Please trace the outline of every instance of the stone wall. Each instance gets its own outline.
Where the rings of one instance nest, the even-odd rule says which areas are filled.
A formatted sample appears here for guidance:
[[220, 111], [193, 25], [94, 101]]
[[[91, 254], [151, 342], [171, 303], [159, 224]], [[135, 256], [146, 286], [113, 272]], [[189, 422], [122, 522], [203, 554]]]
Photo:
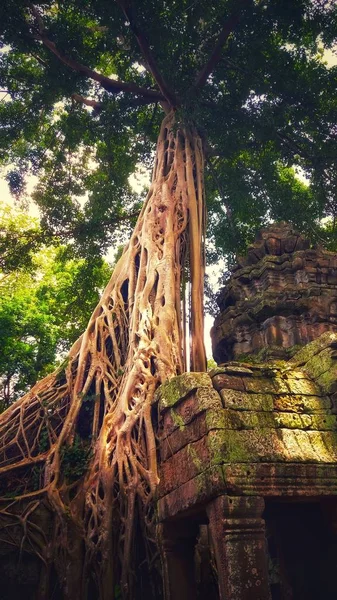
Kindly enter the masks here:
[[160, 460], [159, 519], [166, 519], [199, 505], [220, 494], [275, 496], [337, 496], [337, 334], [326, 333], [294, 356], [292, 361], [262, 364], [231, 362], [206, 374], [185, 374], [175, 378], [160, 387], [157, 396], [159, 414], [158, 435]]
[[[219, 593], [208, 597], [223, 600], [286, 600], [290, 598], [317, 599], [317, 589], [325, 599], [335, 598], [335, 578], [329, 573], [322, 576], [320, 571], [327, 564], [335, 564], [337, 553], [336, 509], [337, 505], [337, 334], [328, 332], [302, 349], [291, 360], [262, 363], [231, 361], [207, 373], [185, 373], [165, 383], [158, 389], [154, 410], [158, 416], [157, 437], [158, 443], [160, 483], [157, 492], [157, 513], [166, 598], [170, 600], [194, 600], [198, 598], [195, 571], [195, 550], [197, 546], [199, 526], [206, 527], [212, 541], [205, 564], [216, 563]], [[312, 524], [306, 520], [302, 507], [316, 521]], [[291, 520], [287, 520], [288, 510], [299, 502], [299, 510], [290, 509]], [[295, 532], [288, 531], [292, 522]]]

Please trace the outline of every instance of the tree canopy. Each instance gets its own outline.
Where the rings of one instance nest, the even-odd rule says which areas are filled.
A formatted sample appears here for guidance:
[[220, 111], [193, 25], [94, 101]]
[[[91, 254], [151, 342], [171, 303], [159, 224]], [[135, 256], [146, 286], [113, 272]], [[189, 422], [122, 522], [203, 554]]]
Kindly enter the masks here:
[[[0, 158], [3, 165], [10, 165], [7, 177], [12, 192], [19, 197], [24, 191], [26, 178], [29, 172], [39, 176], [39, 182], [34, 197], [41, 210], [43, 234], [73, 246], [80, 256], [99, 255], [118, 239], [120, 231], [133, 225], [140, 208], [140, 197], [130, 189], [128, 178], [139, 162], [150, 166], [163, 109], [168, 99], [182, 119], [193, 119], [207, 139], [208, 159], [206, 180], [210, 249], [210, 260], [224, 253], [242, 249], [266, 219], [288, 219], [316, 240], [323, 238], [327, 244], [335, 244], [336, 189], [336, 89], [337, 67], [325, 64], [324, 51], [336, 44], [337, 8], [335, 2], [320, 0], [224, 0], [214, 3], [203, 0], [171, 2], [145, 1], [133, 6], [129, 0], [112, 2], [68, 0], [64, 2], [28, 2], [7, 0], [2, 4], [0, 82], [3, 95], [0, 111]], [[319, 220], [329, 216], [329, 227], [320, 227]], [[308, 180], [303, 184], [296, 175], [296, 167]]]

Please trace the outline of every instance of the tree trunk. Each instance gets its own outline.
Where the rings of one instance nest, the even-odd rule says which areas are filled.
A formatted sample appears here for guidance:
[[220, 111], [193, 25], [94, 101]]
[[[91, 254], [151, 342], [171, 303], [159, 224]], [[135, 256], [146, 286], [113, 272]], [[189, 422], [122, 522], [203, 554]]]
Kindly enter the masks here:
[[[41, 382], [0, 417], [0, 465], [1, 489], [12, 491], [16, 497], [1, 502], [0, 527], [6, 527], [10, 518], [14, 528], [22, 527], [26, 539], [39, 555], [44, 555], [43, 543], [34, 528], [38, 526], [38, 518], [24, 512], [28, 501], [48, 502], [55, 514], [55, 525], [51, 556], [62, 576], [65, 598], [85, 598], [89, 576], [95, 578], [100, 600], [113, 600], [115, 585], [121, 586], [124, 599], [132, 597], [131, 562], [136, 514], [151, 528], [154, 496], [158, 482], [156, 450], [151, 411], [155, 390], [165, 380], [186, 370], [186, 355], [182, 317], [182, 273], [187, 257], [190, 265], [191, 299], [191, 370], [202, 370], [206, 368], [203, 340], [204, 213], [203, 156], [202, 140], [193, 126], [177, 126], [172, 112], [163, 121], [158, 141], [152, 184], [135, 229], [90, 320], [86, 331], [70, 351], [67, 365]], [[39, 481], [32, 490], [32, 472]]]

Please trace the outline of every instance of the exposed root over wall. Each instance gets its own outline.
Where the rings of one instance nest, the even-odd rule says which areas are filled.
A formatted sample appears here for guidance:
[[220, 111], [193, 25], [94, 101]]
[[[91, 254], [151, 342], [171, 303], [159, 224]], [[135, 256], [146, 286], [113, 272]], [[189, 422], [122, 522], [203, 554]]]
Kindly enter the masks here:
[[153, 179], [147, 198], [129, 243], [119, 261], [83, 336], [75, 343], [63, 367], [39, 383], [0, 417], [0, 539], [3, 544], [37, 554], [43, 563], [39, 591], [40, 599], [49, 597], [51, 565], [55, 565], [65, 598], [74, 600], [86, 598], [91, 579], [101, 600], [111, 600], [116, 584], [121, 585], [124, 598], [132, 597], [132, 553], [136, 513], [141, 516], [141, 522], [151, 531], [155, 491], [158, 482], [156, 449], [151, 410], [155, 390], [164, 380], [186, 370], [186, 361], [181, 300], [183, 267], [188, 254], [191, 274], [191, 370], [205, 370], [205, 356], [203, 341], [203, 270], [204, 202], [202, 141], [194, 128], [176, 127], [172, 113], [164, 118], [159, 137]]

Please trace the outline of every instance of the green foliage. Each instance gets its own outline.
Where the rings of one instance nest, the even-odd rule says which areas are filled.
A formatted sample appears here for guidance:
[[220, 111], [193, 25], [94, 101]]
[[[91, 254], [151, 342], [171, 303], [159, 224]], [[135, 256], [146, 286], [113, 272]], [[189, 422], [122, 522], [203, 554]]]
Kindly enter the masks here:
[[[40, 378], [52, 371], [63, 353], [67, 351], [84, 329], [90, 316], [109, 277], [110, 267], [99, 257], [90, 261], [69, 258], [69, 253], [65, 248], [42, 247], [38, 252], [20, 255], [15, 249], [17, 239], [24, 245], [28, 231], [33, 231], [34, 235], [40, 231], [35, 221], [25, 216], [22, 212], [3, 207], [0, 217], [0, 226], [6, 240], [13, 234], [13, 244], [8, 244], [7, 251], [4, 255], [0, 275], [0, 379], [1, 409], [5, 407]], [[60, 366], [60, 378], [63, 377], [65, 365]]]
[[0, 315], [0, 376], [2, 380], [2, 401], [6, 407], [15, 397], [36, 381], [37, 377], [41, 377], [53, 369], [55, 359], [57, 340], [57, 333], [54, 321], [45, 303], [38, 301], [32, 280], [30, 275], [24, 274], [17, 276], [15, 281], [5, 280], [1, 282]]
[[33, 255], [41, 248], [43, 241], [43, 236], [37, 220], [29, 217], [22, 211], [14, 211], [6, 204], [0, 206], [0, 270], [4, 275], [13, 271], [33, 270]]
[[41, 430], [38, 441], [38, 446], [39, 452], [43, 453], [47, 451], [50, 445], [48, 431], [46, 427], [43, 427]]
[[[289, 0], [246, 0], [237, 23], [222, 50], [221, 58], [202, 88], [194, 89], [193, 84], [213, 52], [222, 25], [227, 22], [238, 3], [232, 0], [213, 3], [206, 0], [171, 2], [147, 0], [133, 4], [130, 20], [126, 19], [118, 2], [71, 0], [28, 3], [24, 0], [5, 0], [0, 7], [0, 82], [2, 98], [0, 105], [0, 166], [4, 167], [10, 189], [17, 202], [25, 195], [27, 177], [32, 174], [39, 179], [33, 195], [42, 215], [40, 225], [21, 213], [16, 220], [5, 209], [1, 214], [0, 245], [3, 297], [0, 303], [0, 343], [3, 347], [0, 368], [7, 402], [54, 366], [56, 355], [64, 352], [83, 329], [108, 276], [108, 268], [101, 258], [112, 245], [119, 246], [134, 224], [143, 199], [130, 188], [129, 178], [139, 163], [150, 168], [156, 139], [163, 114], [159, 101], [113, 88], [113, 80], [135, 85], [153, 92], [160, 91], [134, 35], [134, 26], [148, 42], [156, 66], [177, 103], [177, 124], [195, 122], [203, 137], [208, 158], [206, 169], [206, 192], [208, 208], [208, 263], [225, 256], [230, 267], [237, 252], [242, 254], [260, 226], [272, 220], [287, 219], [313, 240], [333, 249], [337, 249], [337, 127], [336, 67], [325, 64], [325, 51], [337, 43], [337, 3], [317, 0], [293, 0], [289, 11]], [[214, 310], [214, 299], [208, 282], [209, 309]], [[99, 79], [103, 75], [112, 79], [110, 84]], [[94, 79], [89, 69], [97, 71]]]
[[[209, 240], [212, 244], [211, 261], [228, 252], [242, 251], [260, 226], [268, 220], [286, 218], [316, 240], [323, 238], [333, 247], [336, 243], [336, 125], [337, 110], [336, 87], [337, 67], [326, 67], [324, 51], [337, 43], [337, 3], [317, 0], [292, 0], [290, 11], [288, 0], [251, 1], [246, 3], [239, 21], [223, 49], [221, 59], [202, 89], [195, 91], [191, 85], [211, 54], [221, 28], [237, 4], [234, 0], [223, 0], [213, 3], [206, 0], [171, 2], [147, 0], [134, 3], [132, 17], [139, 31], [148, 39], [155, 61], [169, 88], [179, 98], [178, 121], [195, 121], [203, 132], [210, 154], [206, 177], [209, 219]], [[0, 11], [0, 38], [3, 48], [0, 63], [0, 84], [5, 96], [0, 106], [0, 162], [11, 166], [8, 178], [12, 192], [17, 198], [24, 192], [26, 175], [33, 173], [40, 178], [33, 197], [41, 209], [43, 234], [72, 246], [78, 256], [99, 256], [128, 232], [140, 208], [140, 198], [130, 190], [128, 179], [138, 161], [150, 166], [157, 133], [162, 116], [160, 105], [148, 103], [136, 95], [115, 91], [62, 62], [37, 36], [38, 23], [31, 6], [23, 0], [5, 0]], [[156, 88], [132, 31], [117, 2], [70, 0], [60, 3], [50, 0], [36, 3], [48, 38], [68, 57], [102, 74], [149, 89]], [[75, 95], [97, 100], [97, 107], [88, 106], [76, 100]], [[322, 218], [330, 219], [328, 234], [320, 224]], [[302, 184], [295, 173], [300, 168], [308, 183]]]
[[217, 367], [217, 364], [213, 358], [209, 358], [207, 361], [207, 371], [209, 371]]
[[90, 444], [86, 443], [78, 436], [76, 436], [72, 445], [73, 446], [63, 446], [61, 453], [62, 465], [62, 471], [66, 479], [70, 482], [76, 481], [82, 477], [87, 470], [91, 454]]

